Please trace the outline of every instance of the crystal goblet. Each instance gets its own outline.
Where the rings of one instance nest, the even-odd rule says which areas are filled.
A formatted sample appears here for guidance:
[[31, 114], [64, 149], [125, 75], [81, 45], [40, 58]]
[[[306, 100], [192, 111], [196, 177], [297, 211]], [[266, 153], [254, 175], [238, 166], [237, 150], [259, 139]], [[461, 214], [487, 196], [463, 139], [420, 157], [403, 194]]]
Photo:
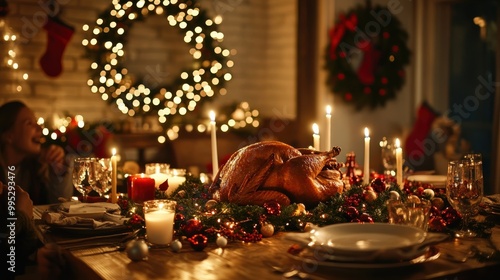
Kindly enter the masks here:
[[475, 157], [473, 161], [469, 158], [458, 160], [448, 162], [446, 192], [447, 198], [452, 207], [462, 215], [462, 228], [454, 234], [458, 238], [475, 237], [476, 233], [470, 229], [469, 225], [471, 217], [475, 214], [476, 208], [479, 204], [483, 196], [483, 178], [482, 161]]
[[92, 163], [96, 161], [96, 158], [75, 158], [73, 163], [72, 176], [72, 181], [74, 186], [76, 190], [82, 194], [82, 198], [83, 202], [87, 202], [88, 195], [92, 190], [92, 182], [95, 180], [93, 176], [94, 176], [90, 171], [90, 167]]

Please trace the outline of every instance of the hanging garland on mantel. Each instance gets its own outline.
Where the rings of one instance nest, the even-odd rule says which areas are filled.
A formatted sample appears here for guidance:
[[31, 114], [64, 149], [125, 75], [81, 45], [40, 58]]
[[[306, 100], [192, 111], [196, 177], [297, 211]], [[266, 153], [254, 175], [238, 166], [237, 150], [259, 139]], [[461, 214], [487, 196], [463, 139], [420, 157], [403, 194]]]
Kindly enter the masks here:
[[[143, 0], [113, 0], [111, 6], [100, 14], [94, 27], [84, 26], [84, 30], [88, 31], [91, 37], [83, 40], [82, 44], [86, 47], [88, 57], [92, 60], [88, 84], [94, 94], [100, 94], [102, 99], [117, 106], [122, 113], [132, 116], [140, 115], [157, 114], [160, 122], [168, 127], [172, 120], [183, 116], [197, 108], [199, 104], [219, 94], [226, 95], [225, 83], [231, 79], [231, 75], [228, 70], [234, 63], [228, 59], [231, 51], [222, 47], [223, 33], [218, 31], [217, 26], [220, 22], [216, 19], [209, 18], [205, 10], [200, 8], [196, 0], [147, 1]], [[165, 24], [178, 28], [184, 38], [184, 42], [190, 47], [189, 53], [192, 57], [192, 62], [184, 68], [170, 84], [160, 84], [149, 73], [130, 73], [124, 64], [125, 53], [124, 48], [128, 40], [128, 35], [135, 22], [143, 21], [147, 17], [156, 15], [165, 16]]]
[[325, 67], [328, 71], [327, 82], [333, 94], [340, 96], [344, 101], [352, 105], [358, 110], [368, 107], [372, 109], [385, 105], [387, 101], [395, 98], [398, 91], [405, 82], [405, 72], [404, 68], [409, 62], [410, 52], [406, 44], [409, 35], [401, 26], [401, 22], [385, 7], [379, 6], [371, 7], [369, 0], [366, 5], [360, 5], [350, 10], [345, 14], [340, 14], [339, 19], [329, 33], [329, 41], [325, 55], [326, 61]]

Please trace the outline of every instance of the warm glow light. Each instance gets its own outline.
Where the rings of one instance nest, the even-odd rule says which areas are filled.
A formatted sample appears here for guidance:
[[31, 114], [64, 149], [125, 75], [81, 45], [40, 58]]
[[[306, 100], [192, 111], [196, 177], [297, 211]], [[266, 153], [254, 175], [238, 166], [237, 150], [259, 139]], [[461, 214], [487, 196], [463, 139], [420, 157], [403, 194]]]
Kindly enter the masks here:
[[213, 110], [209, 112], [209, 116], [211, 121], [214, 122], [215, 120], [215, 113]]
[[116, 148], [112, 148], [112, 155], [115, 156], [116, 154]]
[[331, 115], [332, 109], [330, 105], [327, 105], [326, 108], [326, 113], [329, 117]]
[[319, 134], [319, 128], [318, 124], [314, 123], [312, 126], [313, 133], [315, 134]]
[[398, 137], [395, 141], [395, 144], [396, 148], [400, 148], [400, 144], [401, 146], [400, 141]]
[[365, 126], [364, 133], [365, 137], [369, 137], [369, 129], [366, 127]]

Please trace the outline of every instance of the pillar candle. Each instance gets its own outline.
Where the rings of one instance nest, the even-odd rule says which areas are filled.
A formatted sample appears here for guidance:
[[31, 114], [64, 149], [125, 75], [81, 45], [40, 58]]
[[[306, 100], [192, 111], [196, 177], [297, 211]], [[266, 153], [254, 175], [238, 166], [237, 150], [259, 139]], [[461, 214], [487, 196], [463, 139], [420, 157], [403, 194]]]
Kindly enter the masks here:
[[212, 160], [213, 176], [215, 179], [215, 177], [218, 172], [218, 161], [217, 146], [216, 131], [215, 112], [211, 110], [209, 114], [210, 118], [211, 136], [211, 144]]
[[111, 160], [112, 168], [111, 187], [111, 203], [116, 203], [117, 201], [117, 165], [116, 148], [113, 148], [112, 151], [112, 155]]
[[155, 192], [156, 188], [154, 179], [145, 174], [141, 173], [141, 174], [130, 175], [127, 179], [127, 191], [129, 199], [136, 203], [143, 203], [144, 201], [153, 200], [155, 197]]
[[398, 140], [397, 138], [395, 142], [396, 150], [396, 181], [398, 185], [400, 188], [401, 190], [403, 187], [403, 169], [402, 167], [403, 163], [402, 150], [400, 142], [399, 138]]
[[168, 245], [172, 240], [173, 236], [173, 232], [175, 212], [174, 210], [166, 209], [158, 209], [158, 210], [145, 213], [145, 219], [147, 236], [147, 240], [153, 244], [162, 245]]
[[315, 122], [312, 126], [313, 134], [313, 147], [314, 149], [319, 151], [320, 149], [320, 141], [319, 128], [317, 124]]
[[369, 131], [367, 127], [365, 127], [364, 132], [365, 136], [364, 141], [364, 170], [363, 174], [364, 176], [363, 178], [364, 184], [368, 184], [370, 179], [370, 168], [369, 164], [370, 158], [370, 142]]
[[328, 150], [332, 149], [331, 134], [332, 131], [330, 130], [332, 129], [331, 124], [331, 110], [332, 110], [330, 105], [326, 106], [326, 120], [327, 124], [326, 125], [326, 141], [325, 139], [326, 145], [327, 145], [326, 150]]

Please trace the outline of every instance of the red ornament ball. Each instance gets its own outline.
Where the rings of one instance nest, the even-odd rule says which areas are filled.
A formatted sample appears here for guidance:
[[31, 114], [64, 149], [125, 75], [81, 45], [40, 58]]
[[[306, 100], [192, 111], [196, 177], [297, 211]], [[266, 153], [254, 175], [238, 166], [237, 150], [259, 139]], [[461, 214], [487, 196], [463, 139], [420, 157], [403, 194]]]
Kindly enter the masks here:
[[358, 209], [352, 206], [350, 206], [346, 208], [345, 213], [349, 219], [350, 220], [352, 220], [358, 218], [359, 214], [359, 213]]
[[208, 238], [202, 234], [196, 234], [189, 238], [188, 239], [188, 240], [192, 248], [196, 251], [203, 251], [206, 247], [208, 242]]
[[360, 221], [364, 223], [374, 223], [374, 221], [372, 217], [367, 213], [362, 213], [359, 218]]
[[454, 209], [451, 207], [447, 207], [446, 209], [442, 211], [442, 217], [448, 226], [456, 226], [460, 223], [462, 218], [460, 214]]
[[280, 215], [281, 213], [281, 205], [276, 201], [271, 201], [264, 203], [263, 207], [265, 208], [267, 215], [276, 216]]
[[377, 178], [371, 181], [370, 185], [373, 189], [375, 192], [380, 193], [384, 192], [386, 188], [386, 185], [384, 181], [380, 178]]
[[446, 229], [447, 224], [445, 220], [439, 216], [433, 216], [429, 221], [429, 228], [431, 231], [442, 232]]
[[195, 219], [190, 219], [185, 223], [187, 224], [183, 225], [182, 229], [184, 233], [188, 238], [193, 236], [202, 232], [203, 226], [199, 220]]

